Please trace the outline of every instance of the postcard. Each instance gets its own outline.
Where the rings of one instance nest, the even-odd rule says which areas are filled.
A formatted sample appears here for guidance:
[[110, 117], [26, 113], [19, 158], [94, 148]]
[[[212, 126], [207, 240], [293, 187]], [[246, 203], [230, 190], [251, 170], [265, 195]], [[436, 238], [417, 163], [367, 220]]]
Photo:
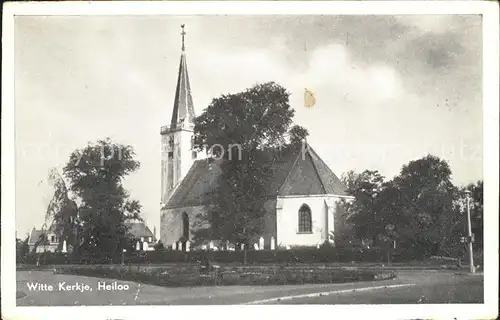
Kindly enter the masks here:
[[344, 318], [397, 318], [496, 319], [498, 306], [498, 74], [498, 6], [489, 2], [246, 2], [143, 2], [7, 2], [3, 15], [2, 138], [2, 309], [6, 319], [93, 318], [102, 319], [163, 318], [241, 318], [325, 315]]

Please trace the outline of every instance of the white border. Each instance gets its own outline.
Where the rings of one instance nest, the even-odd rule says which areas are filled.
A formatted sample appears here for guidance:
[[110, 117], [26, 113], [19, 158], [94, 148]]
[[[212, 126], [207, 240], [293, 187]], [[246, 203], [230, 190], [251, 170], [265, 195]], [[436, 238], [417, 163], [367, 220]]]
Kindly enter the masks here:
[[[2, 217], [1, 232], [2, 240], [1, 261], [2, 313], [5, 319], [42, 319], [75, 318], [114, 319], [176, 318], [180, 319], [205, 317], [254, 319], [260, 316], [267, 318], [282, 318], [285, 314], [306, 319], [317, 311], [319, 316], [350, 318], [423, 318], [492, 319], [496, 317], [498, 305], [498, 239], [499, 115], [499, 63], [499, 24], [498, 6], [495, 2], [461, 1], [421, 1], [401, 2], [397, 1], [311, 2], [182, 2], [58, 2], [36, 3], [5, 3], [3, 12], [2, 111]], [[157, 15], [161, 14], [180, 15], [247, 14], [348, 14], [352, 15], [375, 14], [483, 14], [484, 138], [484, 178], [485, 192], [484, 197], [485, 213], [485, 304], [449, 305], [369, 305], [305, 306], [200, 306], [178, 307], [156, 306], [104, 307], [15, 307], [15, 245], [14, 168], [15, 164], [14, 133], [14, 15]]]
[[382, 14], [482, 14], [495, 9], [494, 4], [485, 2], [457, 1], [357, 1], [252, 1], [191, 1], [187, 2], [177, 1], [162, 2], [158, 1], [126, 1], [118, 3], [110, 1], [83, 2], [71, 1], [63, 2], [30, 2], [8, 3], [4, 7], [13, 15], [142, 15], [160, 15], [164, 14], [183, 15], [200, 14], [204, 15], [225, 14], [258, 15], [325, 14], [347, 14], [351, 15]]

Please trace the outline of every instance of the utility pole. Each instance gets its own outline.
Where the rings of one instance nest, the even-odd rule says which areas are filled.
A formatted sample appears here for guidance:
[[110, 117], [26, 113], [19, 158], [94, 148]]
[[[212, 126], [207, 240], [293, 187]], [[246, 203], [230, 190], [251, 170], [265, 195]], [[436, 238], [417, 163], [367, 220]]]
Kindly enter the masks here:
[[473, 255], [473, 244], [472, 246], [473, 241], [472, 230], [471, 226], [470, 205], [470, 199], [471, 191], [466, 189], [465, 194], [466, 192], [467, 204], [467, 218], [468, 236], [468, 240], [467, 238], [468, 243], [469, 263], [470, 271], [471, 273], [475, 273], [475, 269]]

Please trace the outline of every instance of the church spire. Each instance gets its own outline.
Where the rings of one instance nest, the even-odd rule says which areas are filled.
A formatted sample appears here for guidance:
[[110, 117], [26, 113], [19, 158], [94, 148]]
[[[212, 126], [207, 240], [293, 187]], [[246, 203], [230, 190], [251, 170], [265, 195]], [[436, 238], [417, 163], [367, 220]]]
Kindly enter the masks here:
[[183, 121], [185, 125], [193, 123], [195, 117], [188, 72], [185, 51], [185, 37], [186, 33], [184, 30], [185, 24], [181, 25], [182, 47], [178, 76], [173, 110], [170, 130], [175, 130]]

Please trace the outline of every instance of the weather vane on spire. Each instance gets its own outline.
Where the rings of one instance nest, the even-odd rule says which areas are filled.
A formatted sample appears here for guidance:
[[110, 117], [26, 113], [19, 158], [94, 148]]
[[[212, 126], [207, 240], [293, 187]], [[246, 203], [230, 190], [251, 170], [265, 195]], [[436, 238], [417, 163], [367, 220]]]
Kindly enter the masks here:
[[183, 24], [181, 25], [182, 31], [181, 30], [182, 40], [182, 51], [186, 50], [185, 49], [185, 38], [186, 32], [184, 30], [185, 24]]

